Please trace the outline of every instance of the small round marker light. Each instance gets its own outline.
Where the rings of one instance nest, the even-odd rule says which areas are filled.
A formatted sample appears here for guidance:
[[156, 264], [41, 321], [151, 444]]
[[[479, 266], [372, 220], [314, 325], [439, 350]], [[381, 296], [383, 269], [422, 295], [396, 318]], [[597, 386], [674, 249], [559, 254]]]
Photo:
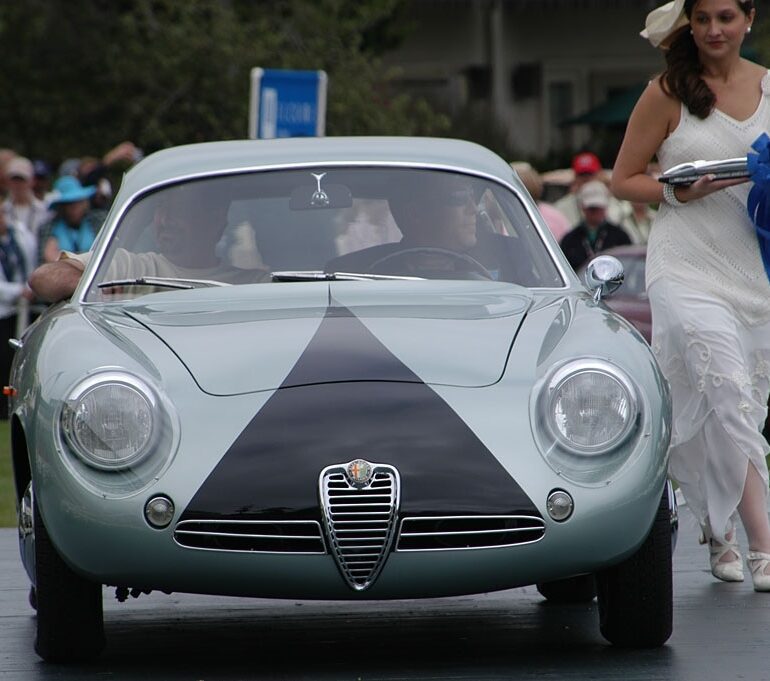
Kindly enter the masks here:
[[147, 501], [145, 508], [145, 517], [149, 525], [157, 529], [164, 528], [169, 525], [173, 517], [175, 509], [173, 503], [168, 497], [162, 496], [156, 496]]
[[567, 520], [571, 516], [574, 509], [574, 503], [572, 497], [566, 492], [558, 489], [551, 492], [547, 499], [547, 510], [551, 518], [557, 522], [561, 522]]

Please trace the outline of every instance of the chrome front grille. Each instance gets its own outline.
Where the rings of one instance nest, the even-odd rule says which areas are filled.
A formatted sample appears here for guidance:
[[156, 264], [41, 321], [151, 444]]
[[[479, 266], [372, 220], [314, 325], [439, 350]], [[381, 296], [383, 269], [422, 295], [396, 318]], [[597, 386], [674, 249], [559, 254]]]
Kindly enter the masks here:
[[364, 485], [354, 485], [349, 479], [345, 469], [351, 464], [340, 464], [323, 469], [319, 481], [323, 515], [331, 549], [344, 579], [356, 591], [364, 590], [372, 584], [382, 568], [392, 543], [399, 504], [400, 490], [400, 479], [396, 469], [388, 465], [371, 464], [372, 478]]
[[444, 516], [404, 518], [401, 523], [396, 550], [400, 552], [405, 551], [431, 551], [494, 548], [518, 545], [535, 542], [542, 538], [545, 532], [545, 522], [537, 516], [512, 516]]
[[175, 526], [174, 539], [181, 546], [197, 549], [238, 552], [309, 554], [326, 554], [326, 548], [319, 522], [313, 521], [268, 521], [204, 519], [205, 520], [182, 520]]

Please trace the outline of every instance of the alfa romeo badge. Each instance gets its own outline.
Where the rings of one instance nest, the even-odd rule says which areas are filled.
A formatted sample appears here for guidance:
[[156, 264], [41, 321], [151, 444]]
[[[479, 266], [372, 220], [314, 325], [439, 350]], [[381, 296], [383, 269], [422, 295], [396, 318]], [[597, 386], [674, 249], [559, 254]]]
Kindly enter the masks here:
[[373, 469], [371, 464], [364, 460], [358, 459], [349, 463], [346, 468], [347, 477], [353, 486], [359, 488], [365, 487], [371, 481], [373, 473]]

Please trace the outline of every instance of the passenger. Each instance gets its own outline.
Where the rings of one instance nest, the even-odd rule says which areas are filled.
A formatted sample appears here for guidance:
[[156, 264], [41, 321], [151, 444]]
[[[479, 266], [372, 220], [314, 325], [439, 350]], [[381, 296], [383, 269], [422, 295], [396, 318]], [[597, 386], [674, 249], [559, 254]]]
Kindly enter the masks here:
[[[216, 193], [183, 187], [164, 190], [154, 213], [152, 227], [157, 250], [142, 252], [134, 252], [121, 248], [115, 249], [106, 271], [100, 280], [109, 281], [151, 277], [161, 277], [220, 281], [234, 283], [245, 280], [256, 281], [265, 278], [268, 272], [267, 268], [240, 269], [219, 257], [217, 247], [226, 225], [229, 201], [221, 199]], [[30, 286], [41, 299], [51, 302], [71, 297], [92, 254], [89, 252], [79, 254], [65, 251], [57, 262], [44, 264], [34, 271], [30, 278]]]

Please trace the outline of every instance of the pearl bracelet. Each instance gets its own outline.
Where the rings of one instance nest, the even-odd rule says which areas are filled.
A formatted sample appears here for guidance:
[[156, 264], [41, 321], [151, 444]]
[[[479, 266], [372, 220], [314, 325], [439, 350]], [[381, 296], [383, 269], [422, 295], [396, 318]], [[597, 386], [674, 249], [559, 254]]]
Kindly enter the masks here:
[[665, 183], [663, 186], [663, 197], [666, 203], [674, 207], [680, 207], [686, 205], [686, 203], [678, 199], [675, 194], [675, 187], [671, 184]]

